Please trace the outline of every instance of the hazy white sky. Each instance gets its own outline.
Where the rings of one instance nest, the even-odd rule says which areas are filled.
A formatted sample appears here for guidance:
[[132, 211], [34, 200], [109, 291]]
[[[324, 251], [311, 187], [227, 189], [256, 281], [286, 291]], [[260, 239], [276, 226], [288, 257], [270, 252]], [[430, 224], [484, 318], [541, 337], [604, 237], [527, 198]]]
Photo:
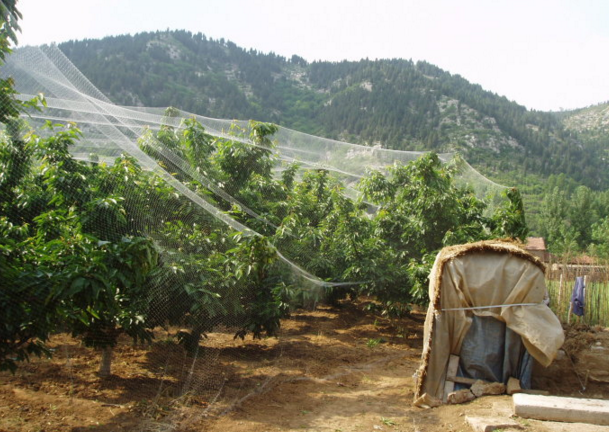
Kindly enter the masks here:
[[295, 53], [308, 60], [358, 60], [362, 58], [401, 58], [427, 61], [532, 109], [547, 110], [571, 109], [609, 101], [609, 0], [248, 0], [19, 0], [18, 7], [23, 15], [20, 45], [30, 45], [166, 29], [185, 29], [217, 39], [224, 38], [240, 46], [290, 57]]

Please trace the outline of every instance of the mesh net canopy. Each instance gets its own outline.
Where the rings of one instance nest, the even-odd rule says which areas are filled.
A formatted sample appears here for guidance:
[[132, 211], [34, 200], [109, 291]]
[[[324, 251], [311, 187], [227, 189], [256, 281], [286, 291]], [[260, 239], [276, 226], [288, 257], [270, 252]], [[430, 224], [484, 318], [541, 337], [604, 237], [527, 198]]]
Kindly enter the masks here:
[[[136, 372], [129, 384], [157, 402], [137, 405], [144, 411], [164, 414], [145, 417], [151, 422], [172, 429], [185, 419], [169, 415], [171, 402], [200, 405], [191, 418], [192, 422], [220, 406], [223, 413], [230, 404], [213, 404], [223, 394], [226, 378], [216, 367], [221, 347], [230, 345], [236, 337], [277, 335], [280, 320], [291, 310], [351, 293], [365, 285], [382, 290], [392, 264], [399, 273], [404, 265], [383, 261], [386, 245], [369, 239], [356, 242], [372, 229], [367, 223], [385, 210], [381, 200], [371, 200], [360, 188], [362, 178], [389, 175], [424, 154], [364, 146], [317, 137], [265, 123], [212, 119], [170, 108], [123, 107], [115, 105], [87, 80], [55, 46], [17, 49], [1, 68], [1, 76], [13, 78], [18, 98], [25, 102], [43, 93], [45, 108], [30, 110], [18, 120], [11, 120], [0, 134], [6, 143], [1, 185], [4, 203], [1, 228], [4, 239], [1, 261], [5, 288], [1, 303], [7, 319], [2, 331], [4, 367], [11, 369], [33, 354], [50, 354], [63, 359], [73, 378], [83, 346], [72, 341], [70, 334], [101, 353], [100, 375], [111, 375], [112, 359], [128, 362], [133, 340], [149, 349], [147, 372]], [[455, 154], [440, 154], [439, 161], [454, 168], [456, 185], [469, 188], [486, 206], [486, 215], [502, 204], [504, 187], [487, 179]], [[369, 272], [349, 265], [350, 259], [365, 254]], [[346, 239], [330, 247], [320, 235]], [[236, 401], [257, 390], [244, 384], [244, 390]], [[397, 276], [388, 291], [401, 284]], [[32, 319], [8, 319], [21, 315]]]

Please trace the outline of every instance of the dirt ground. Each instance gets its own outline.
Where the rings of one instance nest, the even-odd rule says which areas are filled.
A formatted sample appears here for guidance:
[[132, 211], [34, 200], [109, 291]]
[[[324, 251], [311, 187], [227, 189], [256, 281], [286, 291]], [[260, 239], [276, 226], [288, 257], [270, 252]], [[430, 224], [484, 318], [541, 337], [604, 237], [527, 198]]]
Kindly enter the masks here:
[[[391, 320], [362, 311], [365, 304], [360, 302], [336, 308], [321, 306], [313, 311], [299, 311], [283, 321], [280, 336], [259, 341], [233, 339], [230, 331], [209, 334], [195, 357], [188, 357], [176, 342], [174, 333], [160, 329], [152, 346], [134, 346], [124, 339], [115, 350], [112, 376], [103, 380], [96, 375], [100, 355], [66, 335], [57, 335], [52, 339], [53, 359], [35, 359], [21, 367], [15, 375], [0, 372], [0, 432], [98, 431], [207, 431], [211, 432], [318, 431], [344, 432], [359, 431], [471, 431], [466, 416], [500, 416], [509, 420], [511, 413], [511, 396], [482, 397], [464, 405], [454, 405], [425, 410], [412, 406], [415, 372], [418, 367], [422, 344], [423, 313], [415, 313], [409, 318]], [[535, 385], [556, 395], [609, 399], [609, 368], [602, 362], [609, 358], [603, 350], [609, 348], [609, 331], [575, 326], [567, 330], [568, 340], [556, 364], [545, 370], [536, 371]], [[609, 427], [555, 423], [513, 418], [521, 429], [530, 432], [583, 430], [590, 431], [609, 431]]]

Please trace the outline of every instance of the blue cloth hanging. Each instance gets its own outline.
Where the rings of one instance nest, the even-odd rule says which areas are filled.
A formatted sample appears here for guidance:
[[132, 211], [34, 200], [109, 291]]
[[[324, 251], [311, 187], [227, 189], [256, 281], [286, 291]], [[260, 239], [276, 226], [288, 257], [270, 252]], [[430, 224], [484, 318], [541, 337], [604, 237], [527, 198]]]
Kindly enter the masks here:
[[572, 313], [579, 316], [584, 316], [584, 308], [585, 290], [584, 277], [577, 277], [571, 298], [572, 306]]

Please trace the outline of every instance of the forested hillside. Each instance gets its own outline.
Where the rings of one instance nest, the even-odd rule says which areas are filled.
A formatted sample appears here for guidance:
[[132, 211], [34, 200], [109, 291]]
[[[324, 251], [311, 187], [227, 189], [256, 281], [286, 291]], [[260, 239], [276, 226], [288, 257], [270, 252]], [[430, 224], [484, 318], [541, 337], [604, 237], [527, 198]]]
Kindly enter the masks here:
[[580, 129], [563, 127], [561, 115], [532, 111], [428, 63], [405, 60], [364, 60], [356, 62], [308, 62], [296, 55], [288, 59], [277, 55], [245, 50], [228, 41], [211, 39], [184, 31], [170, 31], [64, 43], [59, 47], [87, 77], [116, 103], [128, 105], [159, 106], [174, 106], [209, 117], [251, 119], [271, 122], [308, 133], [360, 143], [379, 144], [386, 148], [408, 150], [461, 151], [468, 161], [491, 177], [510, 172], [511, 183], [528, 174], [545, 176], [562, 174], [594, 189], [606, 188], [609, 184], [608, 162], [597, 155], [609, 146], [609, 139], [594, 139]]

